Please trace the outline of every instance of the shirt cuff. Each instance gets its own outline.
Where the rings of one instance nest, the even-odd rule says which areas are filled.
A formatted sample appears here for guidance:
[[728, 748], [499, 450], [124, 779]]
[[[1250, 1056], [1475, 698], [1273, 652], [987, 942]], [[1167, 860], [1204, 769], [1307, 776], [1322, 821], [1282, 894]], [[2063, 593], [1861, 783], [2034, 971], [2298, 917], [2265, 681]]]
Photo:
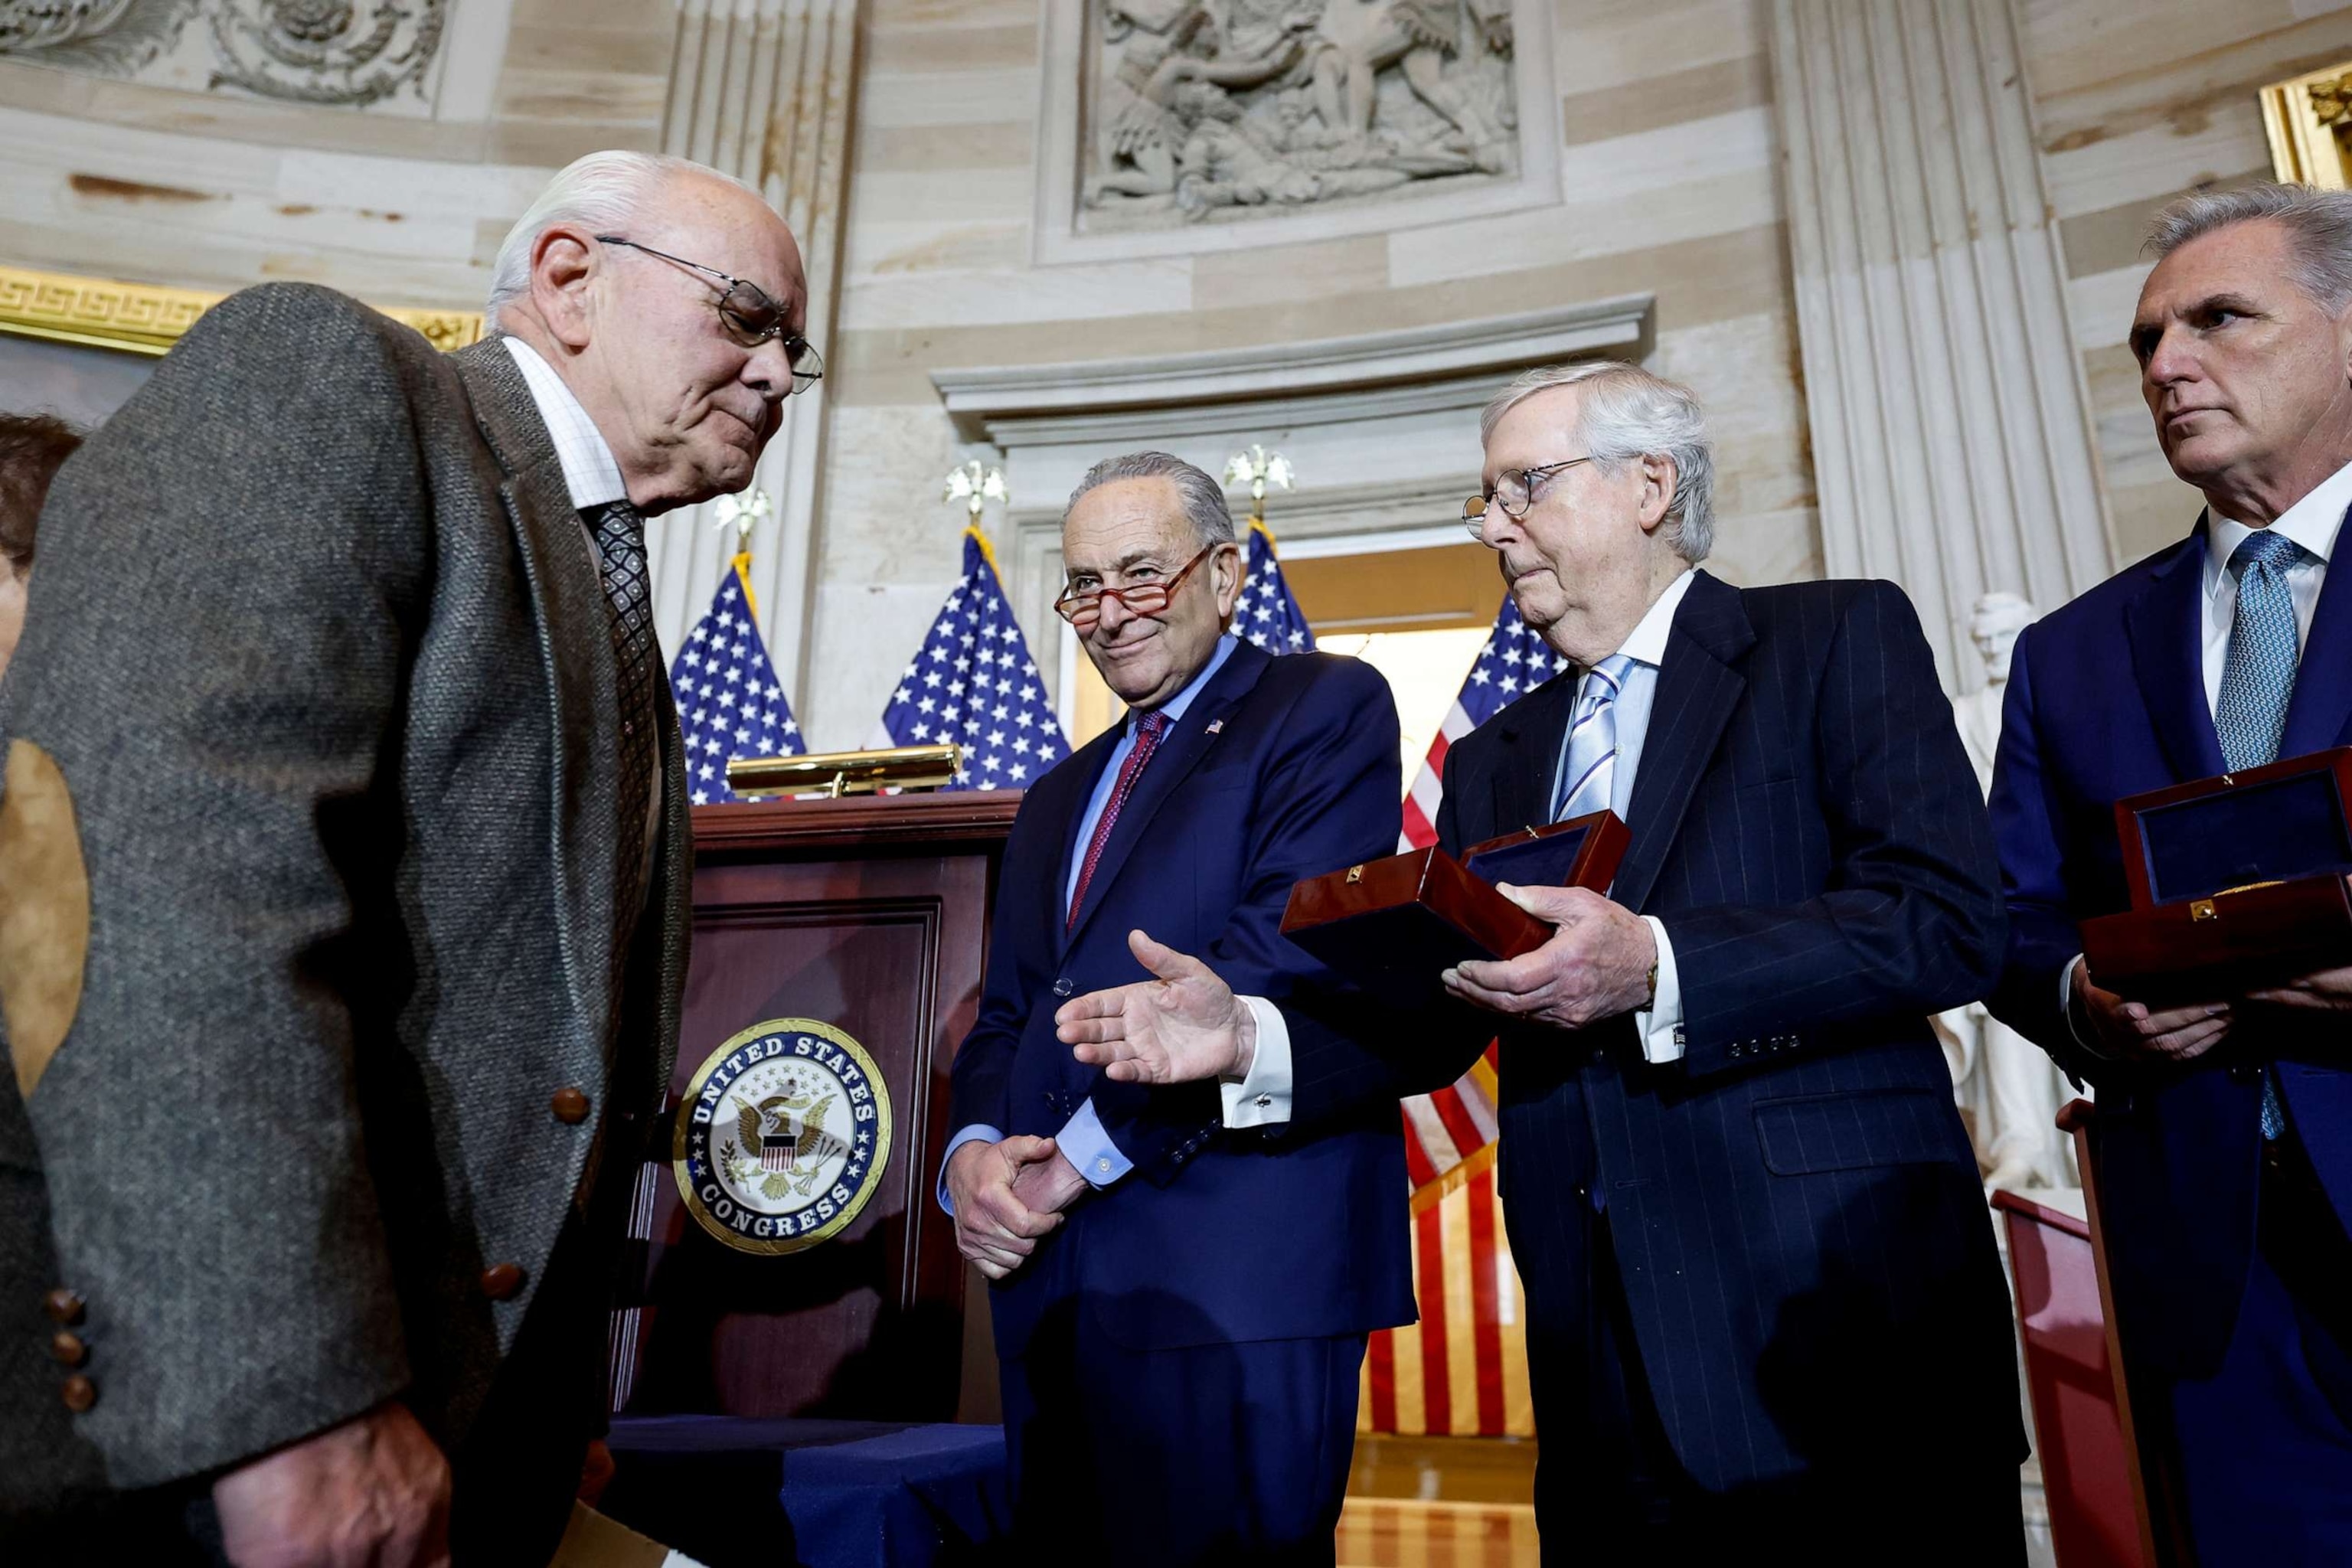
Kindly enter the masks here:
[[2083, 955], [2079, 954], [2062, 967], [2059, 996], [2062, 1018], [2065, 1023], [2068, 1034], [2077, 1046], [2094, 1057], [2105, 1058], [2106, 1053], [2095, 1039], [2086, 1037], [2077, 1026], [2072, 1007], [2072, 979], [2077, 964], [2082, 962]]
[[1244, 996], [1238, 998], [1250, 1009], [1255, 1023], [1256, 1037], [1253, 1062], [1247, 1074], [1238, 1080], [1220, 1079], [1223, 1125], [1232, 1131], [1287, 1124], [1291, 1119], [1294, 1084], [1293, 1053], [1286, 1021], [1277, 1008], [1265, 997]]
[[1055, 1139], [1058, 1153], [1096, 1189], [1110, 1186], [1133, 1169], [1133, 1162], [1127, 1158], [1107, 1134], [1089, 1099], [1070, 1117]]
[[1006, 1136], [999, 1129], [984, 1124], [971, 1124], [959, 1131], [950, 1141], [942, 1160], [935, 1188], [936, 1200], [940, 1209], [952, 1217], [955, 1212], [946, 1181], [947, 1170], [954, 1156], [963, 1145], [976, 1142], [999, 1142]]
[[1656, 978], [1651, 1008], [1634, 1013], [1634, 1021], [1645, 1059], [1655, 1065], [1682, 1060], [1685, 1049], [1682, 1028], [1684, 1017], [1675, 953], [1663, 923], [1657, 917], [1641, 916], [1651, 930], [1655, 943], [1657, 963]]

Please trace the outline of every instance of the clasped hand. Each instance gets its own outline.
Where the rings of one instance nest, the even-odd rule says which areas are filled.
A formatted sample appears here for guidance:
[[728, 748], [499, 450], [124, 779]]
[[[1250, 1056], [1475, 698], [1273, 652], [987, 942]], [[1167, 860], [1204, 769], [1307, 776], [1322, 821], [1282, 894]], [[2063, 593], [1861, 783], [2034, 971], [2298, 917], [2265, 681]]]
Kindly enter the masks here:
[[1038, 1240], [1061, 1224], [1061, 1211], [1087, 1187], [1084, 1180], [1060, 1153], [1053, 1139], [1015, 1135], [995, 1142], [973, 1142], [961, 1146], [947, 1165], [946, 1182], [952, 1207], [959, 1251], [992, 1281], [1005, 1279], [1031, 1256]]
[[1589, 889], [1500, 886], [1496, 889], [1528, 913], [1557, 927], [1551, 938], [1535, 951], [1507, 961], [1465, 961], [1441, 975], [1448, 993], [1487, 1010], [1571, 1030], [1650, 1005], [1652, 975], [1658, 960], [1656, 942], [1647, 921]]

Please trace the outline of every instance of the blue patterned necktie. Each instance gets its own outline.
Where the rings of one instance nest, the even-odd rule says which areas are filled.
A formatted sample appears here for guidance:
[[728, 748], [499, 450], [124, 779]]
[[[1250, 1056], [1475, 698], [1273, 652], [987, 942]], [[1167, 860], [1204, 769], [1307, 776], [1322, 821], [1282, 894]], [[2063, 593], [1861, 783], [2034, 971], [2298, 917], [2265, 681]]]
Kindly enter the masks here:
[[[2265, 529], [2252, 532], [2234, 551], [2228, 565], [2239, 582], [2234, 616], [2214, 714], [2216, 731], [2228, 768], [2234, 773], [2275, 762], [2297, 674], [2299, 630], [2286, 573], [2305, 553], [2293, 541]], [[2264, 1070], [2260, 1125], [2264, 1141], [2275, 1141], [2284, 1129], [2284, 1116], [2272, 1071]]]
[[1635, 661], [1619, 653], [1605, 659], [1591, 670], [1584, 680], [1555, 786], [1552, 820], [1567, 820], [1610, 807], [1617, 748], [1615, 702]]

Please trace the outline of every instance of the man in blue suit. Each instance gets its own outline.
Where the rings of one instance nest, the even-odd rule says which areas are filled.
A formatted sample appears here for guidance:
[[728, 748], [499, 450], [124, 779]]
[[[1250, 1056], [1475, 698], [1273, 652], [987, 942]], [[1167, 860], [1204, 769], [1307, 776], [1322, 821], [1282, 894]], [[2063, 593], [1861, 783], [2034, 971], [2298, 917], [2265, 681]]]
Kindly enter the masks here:
[[2352, 742], [2352, 582], [2329, 567], [2352, 495], [2352, 195], [2265, 185], [2182, 198], [2158, 217], [2150, 245], [2160, 256], [2139, 297], [2130, 337], [2159, 441], [2175, 473], [2204, 492], [2208, 507], [2189, 538], [2123, 572], [2026, 631], [2014, 650], [1992, 805], [2011, 917], [2008, 957], [1991, 1010], [2098, 1089], [2096, 1154], [2115, 1305], [2143, 1431], [2153, 1436], [2175, 1513], [2205, 1566], [2352, 1562], [2352, 1079], [2345, 1053], [2352, 969], [2311, 975], [2276, 988], [2151, 1007], [2108, 990], [2083, 963], [2077, 921], [2129, 906], [2112, 805], [2119, 797]]
[[[1293, 1050], [1323, 1044], [1344, 1001], [1333, 978], [1278, 933], [1294, 882], [1393, 850], [1400, 826], [1399, 726], [1385, 681], [1367, 665], [1318, 654], [1274, 658], [1228, 635], [1244, 560], [1220, 488], [1205, 472], [1162, 453], [1141, 453], [1100, 463], [1082, 479], [1064, 519], [1065, 616], [1129, 714], [1028, 790], [1007, 847], [979, 1018], [952, 1064], [951, 1139], [940, 1185], [963, 1251], [990, 1279], [1020, 1538], [1099, 1564], [1330, 1563], [1353, 1441], [1360, 1368], [1370, 1330], [1412, 1320], [1403, 1155], [1393, 1091], [1296, 1114]], [[1222, 1079], [1160, 1089], [1108, 1080], [1055, 1038], [1055, 1010], [1076, 994], [1147, 981], [1181, 998], [1213, 984], [1198, 959], [1223, 976], [1239, 1044]]]
[[[1975, 1163], [1927, 1016], [1979, 994], [1997, 966], [2002, 929], [1990, 833], [1927, 646], [1908, 601], [1890, 584], [1831, 581], [1740, 591], [1696, 568], [1710, 548], [1713, 463], [1700, 409], [1690, 393], [1632, 365], [1596, 363], [1530, 374], [1486, 410], [1485, 489], [1471, 509], [1523, 615], [1571, 665], [1450, 750], [1437, 830], [1449, 850], [1529, 825], [1613, 808], [1633, 836], [1610, 894], [1530, 887], [1511, 895], [1559, 930], [1541, 950], [1510, 963], [1465, 963], [1445, 978], [1467, 1008], [1395, 1025], [1388, 1060], [1339, 1036], [1295, 1041], [1295, 1119], [1365, 1094], [1449, 1080], [1500, 1026], [1500, 1194], [1528, 1299], [1529, 1370], [1543, 1447], [1536, 1500], [1548, 1562], [1637, 1564], [1787, 1557], [1821, 1563], [2021, 1563], [2021, 1434], [2008, 1303]], [[1144, 1002], [1212, 1020], [1232, 1007], [1126, 994], [1066, 1008], [1079, 1052], [1121, 1078], [1175, 1079], [1221, 1065], [1218, 1051], [1163, 1027]]]

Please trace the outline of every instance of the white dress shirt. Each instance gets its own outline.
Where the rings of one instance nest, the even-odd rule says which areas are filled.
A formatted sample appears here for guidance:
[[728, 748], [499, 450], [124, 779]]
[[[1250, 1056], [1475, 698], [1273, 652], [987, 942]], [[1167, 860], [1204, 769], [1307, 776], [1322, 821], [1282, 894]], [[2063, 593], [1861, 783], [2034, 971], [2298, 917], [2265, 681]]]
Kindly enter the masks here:
[[[1612, 651], [1633, 661], [1613, 705], [1616, 754], [1610, 792], [1610, 810], [1630, 823], [1629, 807], [1648, 729], [1657, 683], [1675, 616], [1695, 578], [1695, 569], [1686, 569], [1666, 587], [1620, 647]], [[1658, 1064], [1680, 1059], [1685, 1052], [1681, 1032], [1684, 1017], [1674, 951], [1664, 923], [1658, 917], [1642, 916], [1654, 936], [1657, 955], [1657, 981], [1651, 1008], [1635, 1012], [1634, 1020], [1645, 1058]], [[1588, 694], [1585, 686], [1598, 678], [1589, 669], [1578, 689], [1579, 703]], [[1556, 771], [1565, 765], [1566, 739]]]
[[[2352, 510], [2352, 463], [2328, 477], [2270, 524], [2270, 531], [2294, 541], [2305, 553], [2284, 574], [2296, 617], [2298, 658], [2307, 641], [2330, 557], [2347, 510]], [[2207, 548], [2202, 569], [2203, 615], [2200, 624], [2202, 682], [2210, 714], [2217, 710], [2238, 596], [2238, 580], [2228, 565], [2233, 553], [2255, 530], [2207, 510]], [[2061, 1013], [2071, 1021], [2072, 978], [2076, 965], [2069, 963], [2061, 973]]]
[[[602, 582], [602, 555], [585, 515], [592, 509], [627, 500], [625, 484], [608, 444], [569, 387], [538, 353], [518, 337], [508, 335], [500, 339], [522, 374], [537, 410], [551, 435], [572, 505], [580, 514], [580, 531], [592, 564]], [[645, 845], [645, 865], [641, 868], [650, 897], [650, 871], [662, 825], [665, 781], [658, 740], [656, 736]]]
[[[2296, 616], [2299, 651], [2307, 641], [2321, 588], [2339, 529], [2352, 502], [2352, 466], [2347, 464], [2271, 523], [2269, 531], [2289, 538], [2305, 552], [2284, 574]], [[2217, 709], [2238, 595], [2238, 581], [2227, 566], [2235, 551], [2254, 531], [2246, 524], [2209, 512], [2209, 540], [2202, 574], [2205, 613], [2201, 626], [2203, 685], [2210, 710]]]

